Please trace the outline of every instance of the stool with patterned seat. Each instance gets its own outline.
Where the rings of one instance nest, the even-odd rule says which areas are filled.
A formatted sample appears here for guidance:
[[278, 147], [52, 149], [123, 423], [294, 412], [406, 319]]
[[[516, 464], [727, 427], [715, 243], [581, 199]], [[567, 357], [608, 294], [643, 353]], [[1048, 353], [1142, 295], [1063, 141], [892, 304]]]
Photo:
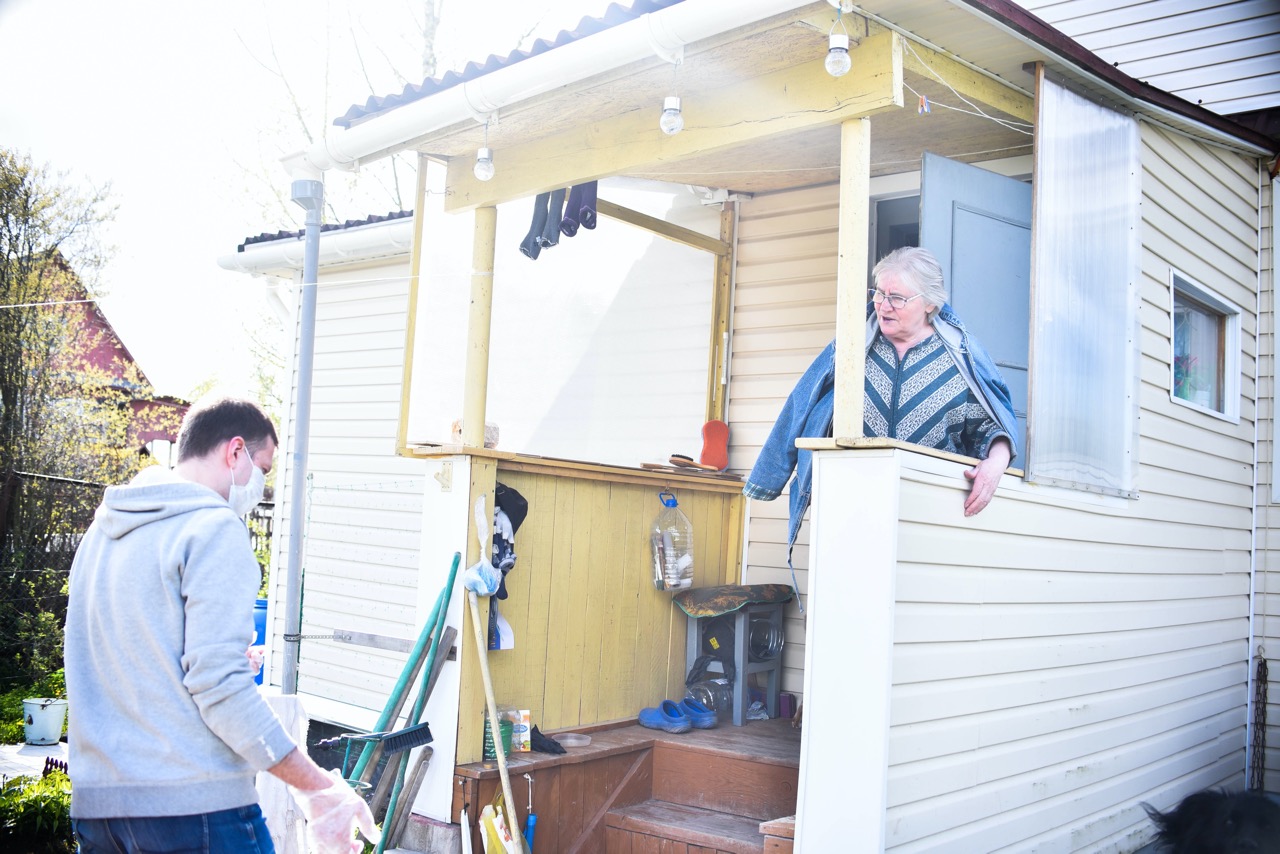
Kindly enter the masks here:
[[[686, 674], [703, 652], [706, 628], [712, 618], [732, 614], [734, 632], [732, 655], [734, 674], [732, 693], [732, 719], [735, 726], [745, 724], [750, 677], [758, 672], [766, 675], [765, 699], [769, 717], [777, 717], [782, 663], [781, 652], [784, 608], [792, 597], [791, 587], [783, 584], [729, 585], [680, 591], [672, 599], [688, 617]], [[709, 665], [720, 669], [707, 675], [727, 675], [721, 662], [717, 660]], [[757, 643], [751, 643], [754, 629]], [[717, 709], [723, 719], [725, 710]]]

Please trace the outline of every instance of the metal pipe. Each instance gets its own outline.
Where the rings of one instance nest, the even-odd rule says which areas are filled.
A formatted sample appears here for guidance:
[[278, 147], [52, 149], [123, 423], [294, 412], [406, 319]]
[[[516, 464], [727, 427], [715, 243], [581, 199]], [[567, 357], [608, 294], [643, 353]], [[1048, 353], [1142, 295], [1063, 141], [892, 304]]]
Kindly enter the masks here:
[[302, 619], [301, 606], [303, 523], [305, 516], [305, 484], [309, 446], [320, 233], [324, 192], [322, 176], [317, 172], [293, 180], [291, 188], [291, 199], [306, 211], [305, 240], [298, 355], [296, 407], [291, 437], [291, 482], [288, 494], [290, 513], [288, 565], [286, 570], [285, 635], [282, 692], [287, 695], [297, 693], [299, 651]]

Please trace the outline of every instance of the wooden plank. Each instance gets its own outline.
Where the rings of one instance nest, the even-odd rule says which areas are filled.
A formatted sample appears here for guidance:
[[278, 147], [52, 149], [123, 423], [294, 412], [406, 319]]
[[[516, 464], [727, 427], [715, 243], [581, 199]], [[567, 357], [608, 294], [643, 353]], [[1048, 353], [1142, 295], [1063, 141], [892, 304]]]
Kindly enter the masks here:
[[[736, 261], [731, 252], [717, 255], [716, 259], [710, 330], [707, 407], [706, 414], [707, 420], [726, 420], [727, 402], [726, 403], [729, 353], [729, 332], [733, 298], [733, 272]], [[737, 201], [728, 201], [721, 204], [720, 229], [719, 237], [722, 243], [730, 247], [734, 244], [737, 216]]]
[[1009, 86], [980, 73], [950, 57], [912, 40], [905, 40], [901, 63], [904, 70], [919, 74], [933, 81], [944, 81], [948, 87], [964, 96], [1028, 123], [1033, 123], [1035, 119], [1034, 101], [1031, 97]]
[[447, 183], [452, 192], [445, 200], [446, 211], [456, 212], [533, 195], [542, 191], [717, 151], [776, 135], [824, 125], [903, 106], [901, 40], [897, 33], [878, 33], [864, 40], [850, 53], [854, 58], [852, 73], [833, 81], [820, 63], [807, 60], [794, 66], [730, 84], [718, 89], [686, 94], [683, 106], [687, 125], [681, 133], [667, 137], [655, 130], [654, 114], [640, 110], [627, 111], [612, 118], [501, 149], [502, 169], [490, 182], [481, 182], [472, 175], [472, 163], [464, 157], [449, 161]]
[[[798, 769], [780, 765], [764, 764], [721, 754], [715, 755], [682, 750], [661, 742], [654, 748], [654, 797], [661, 800], [761, 820], [767, 820], [795, 813], [798, 782]], [[706, 786], [706, 780], [717, 780], [717, 786]]]
[[468, 318], [462, 427], [462, 440], [465, 445], [483, 447], [488, 380], [497, 209], [493, 206], [480, 206], [475, 209], [473, 242], [470, 308]]
[[612, 811], [607, 818], [608, 826], [631, 831], [660, 841], [657, 851], [663, 851], [660, 840], [669, 840], [706, 847], [732, 854], [754, 854], [763, 850], [763, 838], [759, 831], [758, 822], [752, 819], [654, 799]]
[[[485, 699], [478, 658], [479, 651], [469, 648], [474, 646], [474, 632], [469, 622], [471, 618], [469, 610], [464, 608], [462, 636], [459, 640], [460, 673], [457, 763], [462, 764], [480, 759], [482, 751], [483, 714]], [[472, 566], [479, 558], [479, 546], [473, 509], [477, 498], [486, 496], [485, 510], [488, 520], [492, 519], [493, 501], [496, 467], [493, 460], [476, 458], [471, 461], [468, 488], [468, 502], [466, 548], [462, 566]], [[487, 598], [480, 606], [482, 620], [488, 618]]]
[[639, 212], [615, 203], [597, 198], [597, 213], [638, 227], [676, 242], [717, 255], [727, 256], [730, 252], [730, 246], [727, 242]]
[[[861, 437], [863, 430], [863, 387], [866, 329], [865, 306], [865, 287], [870, 231], [868, 205], [871, 149], [870, 120], [864, 117], [846, 120], [841, 126], [840, 171], [840, 217], [837, 283], [835, 383], [833, 434], [838, 437]], [[852, 389], [855, 393], [845, 394], [845, 389]]]
[[634, 854], [631, 842], [633, 836], [630, 832], [615, 828], [606, 828], [606, 854]]

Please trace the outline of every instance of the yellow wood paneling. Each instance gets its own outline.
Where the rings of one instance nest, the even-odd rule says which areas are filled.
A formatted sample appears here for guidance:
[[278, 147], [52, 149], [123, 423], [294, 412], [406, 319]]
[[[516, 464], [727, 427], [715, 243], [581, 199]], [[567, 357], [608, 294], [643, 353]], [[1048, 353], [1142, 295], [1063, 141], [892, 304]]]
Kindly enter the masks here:
[[895, 33], [882, 32], [865, 39], [851, 53], [855, 58], [852, 72], [834, 81], [819, 63], [810, 61], [745, 80], [737, 80], [719, 89], [684, 94], [685, 130], [671, 137], [653, 133], [656, 118], [650, 111], [632, 110], [602, 121], [547, 136], [524, 145], [510, 145], [500, 149], [501, 168], [492, 180], [480, 183], [472, 173], [472, 163], [461, 157], [449, 161], [447, 184], [451, 190], [444, 207], [451, 213], [519, 198], [560, 186], [634, 171], [642, 167], [702, 155], [763, 138], [806, 128], [833, 124], [852, 117], [902, 107], [902, 39]]
[[[497, 602], [500, 612], [511, 623], [516, 640], [515, 649], [488, 653], [497, 702], [529, 709], [539, 729], [551, 730], [633, 718], [641, 708], [682, 694], [685, 669], [685, 617], [672, 602], [672, 594], [653, 589], [648, 529], [661, 507], [653, 484], [612, 481], [597, 471], [504, 469], [502, 461], [489, 460], [499, 468], [495, 479], [517, 490], [529, 501], [529, 512], [516, 537], [517, 565], [507, 577], [508, 599]], [[694, 527], [695, 587], [736, 582], [740, 562], [743, 506], [741, 494], [725, 492], [722, 484], [707, 479], [704, 486], [683, 484], [675, 490], [681, 507]], [[458, 763], [480, 759], [483, 693], [473, 649], [463, 655]], [[485, 481], [477, 475], [473, 489]]]

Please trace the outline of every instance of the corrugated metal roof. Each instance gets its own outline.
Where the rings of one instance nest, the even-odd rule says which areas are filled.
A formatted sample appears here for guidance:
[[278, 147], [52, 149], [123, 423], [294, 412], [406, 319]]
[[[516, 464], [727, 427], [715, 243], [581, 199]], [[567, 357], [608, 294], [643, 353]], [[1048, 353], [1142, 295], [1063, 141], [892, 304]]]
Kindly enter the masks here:
[[[355, 220], [347, 220], [341, 223], [329, 223], [321, 225], [321, 232], [340, 231], [383, 222], [406, 218], [414, 216], [412, 210], [407, 211], [401, 210], [382, 215], [372, 215], [366, 218]], [[276, 241], [293, 239], [297, 240], [305, 238], [305, 229], [290, 231], [279, 231], [275, 233], [261, 233], [257, 236], [245, 238], [243, 242], [237, 246], [237, 252], [244, 252], [247, 246]]]
[[461, 72], [450, 71], [439, 77], [426, 80], [420, 84], [407, 84], [399, 94], [370, 97], [363, 105], [357, 104], [350, 107], [344, 115], [334, 120], [333, 125], [348, 128], [383, 112], [429, 96], [577, 40], [638, 18], [645, 14], [680, 4], [684, 0], [635, 0], [629, 7], [616, 3], [610, 5], [602, 17], [584, 17], [573, 30], [563, 30], [552, 40], [538, 39], [528, 50], [516, 50], [504, 56], [490, 55], [483, 63], [469, 62]]

